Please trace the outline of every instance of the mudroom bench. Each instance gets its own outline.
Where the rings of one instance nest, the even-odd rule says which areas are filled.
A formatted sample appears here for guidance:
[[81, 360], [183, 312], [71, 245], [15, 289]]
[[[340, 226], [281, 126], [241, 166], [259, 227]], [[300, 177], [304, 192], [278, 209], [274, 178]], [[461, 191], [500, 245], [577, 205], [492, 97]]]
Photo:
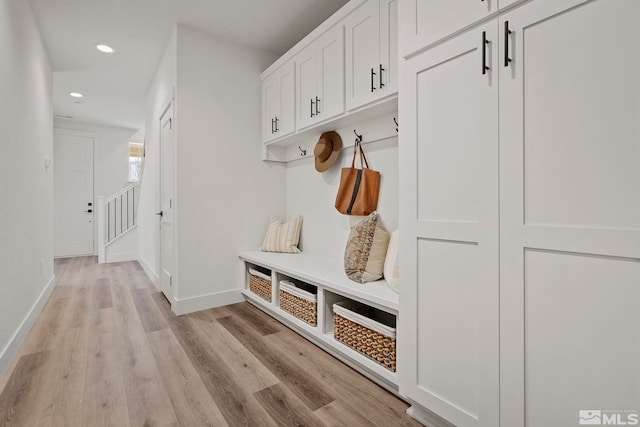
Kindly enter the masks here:
[[385, 280], [361, 284], [351, 281], [344, 272], [343, 260], [309, 253], [291, 254], [251, 251], [239, 253], [239, 258], [244, 262], [246, 272], [242, 292], [246, 300], [264, 311], [328, 352], [394, 393], [398, 394], [397, 358], [395, 340], [399, 301], [398, 295], [390, 288]]

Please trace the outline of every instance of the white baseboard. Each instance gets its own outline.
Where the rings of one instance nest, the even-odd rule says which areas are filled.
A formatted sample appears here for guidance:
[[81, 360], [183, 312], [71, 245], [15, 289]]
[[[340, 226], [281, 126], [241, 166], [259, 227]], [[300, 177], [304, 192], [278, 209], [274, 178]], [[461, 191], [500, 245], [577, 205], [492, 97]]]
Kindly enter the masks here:
[[155, 286], [159, 288], [160, 284], [159, 277], [156, 273], [142, 257], [137, 257], [137, 260], [147, 275], [154, 284]]
[[245, 301], [239, 288], [231, 291], [226, 291], [182, 299], [176, 299], [172, 306], [172, 311], [177, 315], [181, 315], [216, 307], [232, 304]]
[[450, 423], [444, 419], [432, 412], [414, 403], [413, 405], [406, 410], [406, 413], [416, 420], [422, 424], [426, 426], [439, 427], [455, 427], [455, 425]]
[[108, 263], [128, 261], [133, 261], [138, 260], [137, 254], [135, 253], [121, 253], [109, 254], [107, 248], [107, 252], [105, 255], [105, 261]]
[[41, 312], [51, 293], [55, 285], [55, 275], [52, 275], [50, 279], [25, 317], [5, 347], [0, 354], [0, 377], [3, 376], [10, 365], [17, 352], [37, 318]]

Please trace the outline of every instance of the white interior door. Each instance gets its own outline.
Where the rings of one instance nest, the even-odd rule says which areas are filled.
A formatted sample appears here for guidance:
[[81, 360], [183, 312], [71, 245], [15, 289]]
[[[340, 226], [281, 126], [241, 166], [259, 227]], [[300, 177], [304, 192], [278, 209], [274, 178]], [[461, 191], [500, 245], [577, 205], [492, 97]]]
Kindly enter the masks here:
[[90, 255], [94, 254], [94, 227], [93, 223], [94, 197], [93, 193], [94, 183], [94, 137], [69, 134], [56, 130], [54, 143], [54, 257]]
[[509, 25], [508, 67], [504, 65], [504, 51], [500, 54], [501, 294], [501, 426], [566, 427], [584, 423], [597, 424], [637, 425], [625, 414], [605, 411], [640, 410], [640, 191], [640, 57], [638, 53], [640, 4], [637, 0], [596, 1], [568, 0], [536, 0], [502, 17], [499, 31]]
[[169, 301], [173, 303], [173, 277], [175, 270], [175, 232], [174, 219], [175, 163], [175, 138], [173, 114], [173, 108], [171, 105], [163, 115], [160, 121], [161, 127], [161, 137], [160, 141], [161, 151], [161, 192], [160, 221], [160, 275], [161, 289]]

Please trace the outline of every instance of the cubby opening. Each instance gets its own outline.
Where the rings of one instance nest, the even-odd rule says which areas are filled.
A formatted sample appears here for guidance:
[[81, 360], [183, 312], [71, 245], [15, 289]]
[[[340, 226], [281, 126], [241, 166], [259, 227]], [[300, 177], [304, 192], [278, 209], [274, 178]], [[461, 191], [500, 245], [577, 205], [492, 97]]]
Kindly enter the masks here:
[[250, 291], [268, 302], [272, 302], [272, 292], [273, 288], [272, 281], [272, 273], [270, 269], [254, 264], [246, 263], [247, 273], [247, 287]]
[[332, 335], [335, 340], [347, 346], [393, 372], [396, 370], [396, 316], [392, 314], [360, 302], [334, 294], [327, 297], [325, 330], [331, 327], [331, 331], [325, 331], [327, 335]]
[[318, 287], [305, 282], [280, 273], [276, 273], [278, 289], [277, 295], [277, 307], [311, 326], [317, 326], [318, 308]]

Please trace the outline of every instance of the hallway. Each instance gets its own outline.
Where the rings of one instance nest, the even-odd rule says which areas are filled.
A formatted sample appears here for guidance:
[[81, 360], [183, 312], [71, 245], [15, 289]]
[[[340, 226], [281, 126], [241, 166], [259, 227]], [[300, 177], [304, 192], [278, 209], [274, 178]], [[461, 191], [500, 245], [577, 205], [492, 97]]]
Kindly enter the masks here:
[[177, 317], [171, 311], [164, 297], [149, 280], [137, 262], [97, 264], [95, 256], [55, 260], [56, 287], [5, 376], [0, 381], [0, 426], [139, 426], [310, 425], [383, 426], [418, 425], [405, 414], [406, 404], [246, 302]]

